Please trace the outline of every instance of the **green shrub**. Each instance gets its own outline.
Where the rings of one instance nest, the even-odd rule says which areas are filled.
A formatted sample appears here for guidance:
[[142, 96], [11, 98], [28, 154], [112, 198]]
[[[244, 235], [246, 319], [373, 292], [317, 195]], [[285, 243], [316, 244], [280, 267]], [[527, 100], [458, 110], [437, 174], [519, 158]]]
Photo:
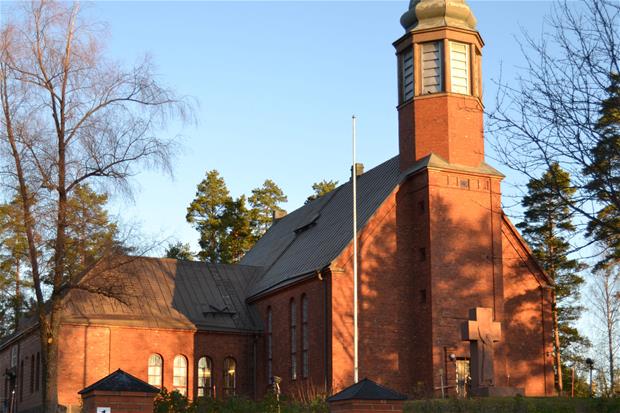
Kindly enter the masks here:
[[620, 399], [579, 399], [557, 398], [532, 398], [516, 397], [514, 398], [491, 398], [469, 399], [442, 399], [409, 401], [405, 405], [404, 412], [409, 413], [620, 413]]

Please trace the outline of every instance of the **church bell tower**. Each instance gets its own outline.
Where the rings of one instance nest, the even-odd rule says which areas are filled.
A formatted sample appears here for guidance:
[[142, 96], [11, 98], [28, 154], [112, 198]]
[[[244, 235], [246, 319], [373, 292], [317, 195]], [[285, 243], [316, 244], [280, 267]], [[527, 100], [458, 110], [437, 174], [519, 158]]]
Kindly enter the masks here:
[[398, 59], [399, 89], [398, 95], [400, 167], [404, 171], [418, 160], [432, 153], [438, 155], [451, 164], [478, 167], [484, 160], [483, 115], [481, 77], [481, 52], [483, 42], [476, 28], [476, 20], [465, 0], [411, 0], [408, 11], [400, 18], [406, 34], [394, 43]]

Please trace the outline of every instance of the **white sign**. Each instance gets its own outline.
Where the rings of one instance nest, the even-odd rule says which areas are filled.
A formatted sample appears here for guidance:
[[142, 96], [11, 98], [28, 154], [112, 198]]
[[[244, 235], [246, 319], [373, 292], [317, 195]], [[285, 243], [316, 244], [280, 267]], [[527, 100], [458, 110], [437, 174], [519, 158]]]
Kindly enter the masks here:
[[111, 413], [111, 408], [109, 407], [97, 407], [97, 413]]

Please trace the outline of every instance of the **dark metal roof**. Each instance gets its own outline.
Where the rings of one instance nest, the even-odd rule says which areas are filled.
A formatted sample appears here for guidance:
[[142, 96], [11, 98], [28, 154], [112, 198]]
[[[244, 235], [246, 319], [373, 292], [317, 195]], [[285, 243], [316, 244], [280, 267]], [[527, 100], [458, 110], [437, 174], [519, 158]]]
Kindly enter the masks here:
[[[308, 274], [328, 266], [352, 240], [352, 186], [350, 180], [328, 194], [294, 211], [274, 224], [270, 229], [244, 257], [241, 263], [256, 266], [261, 266], [267, 269], [251, 291], [251, 295], [255, 295], [273, 288], [288, 284], [304, 274]], [[398, 157], [394, 157], [358, 177], [358, 228], [361, 229], [383, 201], [388, 197], [400, 180], [400, 174], [398, 166]]]
[[[328, 194], [296, 210], [276, 222], [245, 256], [240, 263], [265, 268], [263, 274], [250, 291], [250, 298], [287, 285], [326, 267], [337, 258], [352, 240], [352, 185], [350, 180]], [[371, 169], [358, 177], [358, 230], [363, 228], [371, 217], [379, 207], [404, 179], [426, 167], [431, 168], [504, 176], [483, 162], [478, 168], [450, 164], [437, 155], [432, 154], [421, 159], [404, 172], [399, 170], [399, 157], [397, 156]]]
[[380, 385], [370, 379], [364, 378], [364, 379], [353, 385], [332, 396], [327, 399], [328, 402], [351, 400], [406, 400], [407, 396]]
[[118, 370], [87, 387], [78, 392], [78, 394], [84, 394], [93, 391], [105, 391], [128, 392], [151, 393], [159, 393], [159, 389], [127, 373], [120, 369]]
[[[100, 266], [91, 272], [80, 284], [79, 288], [71, 291], [65, 301], [64, 321], [82, 321], [137, 325], [158, 328], [175, 328], [217, 331], [255, 331], [257, 317], [245, 303], [248, 286], [252, 284], [261, 270], [250, 266], [217, 264], [139, 257], [125, 257], [123, 262], [104, 269]], [[110, 286], [116, 287], [113, 291], [103, 291]]]

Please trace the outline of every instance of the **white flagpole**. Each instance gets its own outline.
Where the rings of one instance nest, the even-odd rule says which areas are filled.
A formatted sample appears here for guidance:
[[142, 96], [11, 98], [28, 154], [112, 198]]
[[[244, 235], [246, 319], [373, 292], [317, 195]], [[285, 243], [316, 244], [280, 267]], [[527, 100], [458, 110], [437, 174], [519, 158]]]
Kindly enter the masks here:
[[357, 218], [357, 178], [356, 155], [356, 118], [353, 114], [352, 121], [352, 159], [353, 163], [352, 172], [353, 213], [353, 296], [354, 304], [353, 302], [354, 344], [354, 383], [359, 382], [359, 369], [358, 346], [358, 265]]

